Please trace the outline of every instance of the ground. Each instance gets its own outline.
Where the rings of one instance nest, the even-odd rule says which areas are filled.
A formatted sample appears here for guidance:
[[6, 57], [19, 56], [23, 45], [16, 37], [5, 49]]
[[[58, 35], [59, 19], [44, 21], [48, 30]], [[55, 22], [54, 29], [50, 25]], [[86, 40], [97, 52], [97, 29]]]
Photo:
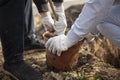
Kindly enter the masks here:
[[[98, 36], [94, 36], [90, 34], [89, 34], [81, 47], [79, 51], [79, 57], [77, 65], [73, 70], [65, 72], [60, 71], [56, 71], [56, 70], [47, 66], [46, 61], [46, 54], [45, 50], [34, 50], [26, 51], [24, 52], [25, 60], [32, 65], [32, 67], [41, 72], [42, 76], [43, 76], [43, 80], [120, 80], [120, 53], [118, 48], [117, 48], [113, 45], [105, 38], [100, 34]], [[84, 5], [75, 5], [77, 6], [73, 6], [67, 9], [66, 12], [68, 24], [68, 30], [74, 21], [77, 17], [81, 10], [83, 6]], [[35, 18], [36, 33], [38, 37], [39, 38], [41, 39], [42, 38], [41, 35], [44, 31], [41, 25], [40, 19], [40, 15], [36, 14], [34, 20]], [[2, 65], [4, 61], [3, 59], [1, 47], [0, 48], [0, 80], [15, 80], [8, 75], [3, 72], [2, 71]]]

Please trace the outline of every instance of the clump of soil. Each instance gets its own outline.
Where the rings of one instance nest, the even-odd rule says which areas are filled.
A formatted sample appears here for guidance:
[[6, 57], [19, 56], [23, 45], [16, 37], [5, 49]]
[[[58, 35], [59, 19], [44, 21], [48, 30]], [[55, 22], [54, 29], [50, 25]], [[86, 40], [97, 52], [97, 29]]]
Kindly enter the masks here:
[[[120, 80], [120, 50], [110, 43], [111, 42], [100, 34], [96, 36], [89, 34], [86, 38], [86, 39], [82, 45], [82, 46], [79, 51], [79, 57], [77, 65], [73, 70], [65, 72], [57, 71], [53, 68], [48, 67], [46, 64], [46, 53], [45, 51], [35, 50], [26, 51], [24, 54], [25, 56], [25, 60], [32, 65], [32, 67], [41, 72], [42, 76], [43, 76], [43, 80]], [[68, 30], [69, 30], [72, 24], [79, 14], [80, 13], [83, 6], [84, 5], [74, 5], [76, 6], [72, 6], [64, 11], [66, 11], [66, 12], [68, 24]], [[39, 39], [42, 39], [42, 36], [41, 36], [44, 31], [43, 27], [41, 26], [40, 17], [41, 16], [37, 15], [35, 17], [35, 23], [37, 27], [36, 28], [36, 33]], [[1, 50], [2, 50], [0, 46], [0, 53], [1, 51], [0, 58], [0, 80], [13, 80], [10, 76], [3, 73], [1, 69], [3, 63], [3, 59]]]

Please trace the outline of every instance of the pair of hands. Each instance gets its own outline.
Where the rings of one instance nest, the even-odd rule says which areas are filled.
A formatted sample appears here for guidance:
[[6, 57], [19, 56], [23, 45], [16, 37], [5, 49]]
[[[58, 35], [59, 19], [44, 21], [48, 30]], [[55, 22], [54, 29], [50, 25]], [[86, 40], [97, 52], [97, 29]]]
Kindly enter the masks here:
[[64, 33], [66, 29], [67, 24], [66, 19], [64, 12], [59, 11], [57, 12], [56, 12], [58, 16], [58, 21], [54, 21], [51, 17], [52, 16], [48, 16], [42, 20], [44, 22], [42, 22], [44, 26], [46, 29], [46, 31], [52, 31], [53, 28], [55, 30], [55, 34], [60, 36], [57, 36], [50, 38], [47, 42], [45, 46], [47, 46], [45, 47], [49, 49], [48, 50], [54, 54], [58, 54], [56, 55], [60, 56], [62, 51], [64, 51], [69, 50], [67, 49], [73, 45], [72, 41], [71, 43], [70, 40], [68, 40], [67, 36], [64, 35]]
[[42, 23], [46, 31], [50, 31], [55, 30], [55, 34], [58, 35], [64, 34], [65, 31], [67, 26], [66, 18], [64, 13], [62, 12], [63, 13], [57, 12], [59, 13], [56, 12], [58, 16], [58, 21], [55, 20], [55, 22], [52, 18], [51, 15], [49, 15], [47, 16], [42, 19]]

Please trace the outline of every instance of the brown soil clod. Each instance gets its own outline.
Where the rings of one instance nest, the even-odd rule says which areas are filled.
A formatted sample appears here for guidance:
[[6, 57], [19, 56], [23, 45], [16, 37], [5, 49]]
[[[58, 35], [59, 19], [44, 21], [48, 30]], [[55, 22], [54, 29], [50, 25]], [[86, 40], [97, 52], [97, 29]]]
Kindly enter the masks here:
[[[76, 65], [78, 61], [79, 53], [78, 55], [80, 47], [80, 45], [84, 42], [82, 41], [84, 40], [80, 41], [66, 51], [62, 52], [61, 56], [56, 56], [58, 55], [52, 54], [52, 53], [47, 50], [49, 49], [46, 49], [46, 59], [47, 65], [55, 68], [61, 71], [68, 71], [73, 69]], [[50, 37], [54, 36], [50, 33], [46, 33], [43, 35], [48, 37], [49, 35], [49, 37], [52, 36]], [[46, 37], [45, 38], [46, 40]]]

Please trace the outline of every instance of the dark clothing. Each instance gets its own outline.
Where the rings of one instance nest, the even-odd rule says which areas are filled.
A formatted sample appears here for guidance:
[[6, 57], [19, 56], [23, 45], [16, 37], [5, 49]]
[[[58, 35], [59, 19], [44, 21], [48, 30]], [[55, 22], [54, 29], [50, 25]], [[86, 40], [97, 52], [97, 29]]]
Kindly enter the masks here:
[[18, 1], [14, 0], [0, 0], [0, 34], [2, 43], [3, 51], [3, 56], [4, 54], [5, 61], [9, 62], [13, 62], [21, 60], [23, 60], [23, 58], [24, 42], [31, 39], [35, 36], [34, 33], [35, 32], [34, 29], [34, 25], [32, 9], [32, 0], [16, 0]]
[[40, 40], [38, 39], [37, 38], [35, 34], [34, 23], [33, 15], [32, 6], [32, 0], [26, 0], [25, 13], [25, 27], [24, 31], [25, 29], [24, 34], [24, 50], [27, 51], [25, 50], [38, 49], [45, 49], [44, 43]]
[[[40, 12], [44, 12], [48, 11], [48, 7], [47, 4], [48, 0], [33, 0], [37, 7], [39, 12], [42, 13]], [[55, 3], [62, 3], [64, 1], [62, 0], [51, 0]]]
[[5, 71], [11, 73], [9, 74], [10, 76], [14, 75], [15, 80], [44, 80], [42, 78], [42, 74], [43, 73], [39, 72], [33, 68], [31, 68], [33, 67], [29, 65], [31, 64], [29, 64], [24, 61], [20, 61], [20, 62], [12, 64], [8, 64], [4, 63], [3, 67], [4, 69], [4, 73]]
[[34, 31], [35, 33], [34, 26], [33, 16], [32, 9], [32, 0], [0, 0], [0, 35], [2, 43], [3, 54], [5, 61], [6, 62], [10, 63], [12, 62], [16, 62], [22, 60], [23, 60], [24, 43], [25, 42], [27, 42], [29, 40], [33, 40], [35, 36]]
[[35, 37], [35, 33], [34, 24], [33, 14], [32, 9], [32, 0], [26, 0], [25, 13], [25, 30], [24, 37], [25, 39], [24, 40], [26, 41], [30, 39]]
[[[33, 68], [23, 60], [24, 43], [24, 33], [25, 29], [26, 31], [28, 30], [28, 35], [30, 31], [30, 29], [26, 29], [28, 26], [32, 25], [32, 16], [30, 18], [30, 15], [32, 15], [31, 10], [31, 8], [27, 6], [30, 3], [32, 5], [30, 1], [32, 0], [0, 0], [0, 36], [2, 44], [3, 54], [5, 62], [4, 62], [3, 66], [4, 70], [3, 72], [5, 73], [5, 72], [9, 75], [13, 77], [17, 80], [42, 80], [42, 76], [40, 72], [39, 72]], [[27, 20], [28, 18], [28, 22]], [[31, 24], [29, 24], [30, 22]], [[34, 29], [34, 26], [33, 27]]]
[[7, 62], [9, 63], [18, 61], [23, 60], [23, 50], [24, 48], [23, 45], [24, 47], [23, 43], [24, 37], [23, 39], [24, 32], [24, 28], [25, 24], [24, 26], [25, 22], [24, 24], [25, 20], [24, 12], [25, 4], [25, 0], [0, 0], [0, 33], [2, 45], [3, 55], [6, 63]]

